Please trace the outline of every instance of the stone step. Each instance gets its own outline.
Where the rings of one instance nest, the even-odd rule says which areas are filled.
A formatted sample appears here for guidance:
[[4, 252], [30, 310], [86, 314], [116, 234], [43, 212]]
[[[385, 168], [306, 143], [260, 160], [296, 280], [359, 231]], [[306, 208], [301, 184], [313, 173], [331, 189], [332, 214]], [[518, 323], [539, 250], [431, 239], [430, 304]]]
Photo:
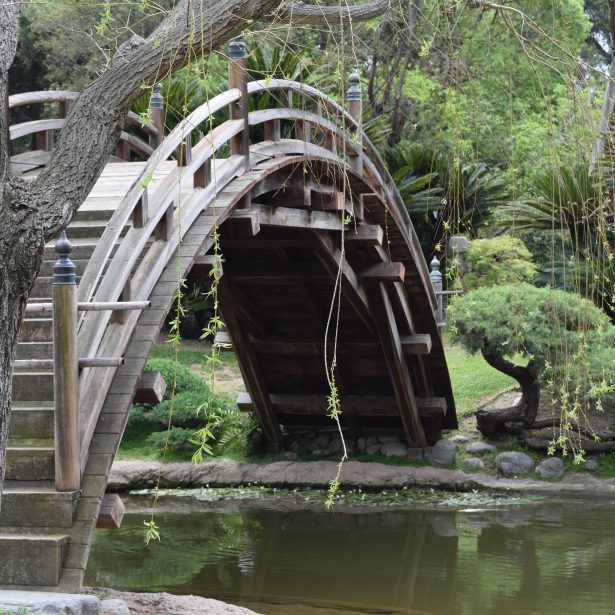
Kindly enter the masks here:
[[[88, 260], [91, 256], [97, 244], [97, 239], [90, 239], [72, 240], [71, 238], [71, 244], [74, 246], [70, 255], [71, 260], [75, 259], [78, 260]], [[50, 261], [54, 262], [59, 257], [55, 251], [55, 241], [47, 243], [44, 250], [44, 261]]]
[[53, 371], [34, 370], [20, 371], [15, 370], [13, 374], [12, 385], [13, 391], [12, 398], [15, 402], [28, 401], [53, 401], [54, 397], [53, 384]]
[[68, 536], [64, 535], [8, 534], [0, 533], [0, 585], [11, 586], [57, 586], [59, 582], [64, 558], [68, 544]]
[[52, 336], [53, 326], [51, 318], [26, 318], [23, 322], [19, 340], [21, 342], [52, 342]]
[[[49, 277], [39, 276], [36, 281], [33, 287], [29, 296], [31, 299], [52, 298], [52, 292], [53, 278]], [[78, 285], [81, 278], [77, 275], [76, 279]]]
[[88, 209], [80, 208], [75, 214], [71, 223], [82, 221], [102, 221], [106, 223], [109, 221], [115, 212], [115, 209]]
[[16, 353], [16, 357], [18, 360], [27, 359], [53, 359], [53, 342], [20, 342], [17, 347]]
[[[43, 261], [39, 272], [39, 276], [44, 277], [51, 277], [53, 274], [53, 266], [56, 261], [55, 259], [53, 260], [49, 260]], [[75, 259], [71, 258], [71, 260], [74, 264], [76, 268], [76, 274], [79, 276], [83, 275], [83, 273], [90, 259]]]
[[0, 513], [0, 527], [23, 527], [70, 528], [73, 522], [75, 511], [79, 496], [79, 492], [56, 492], [51, 484], [39, 488], [36, 483], [28, 483], [7, 481], [4, 486], [2, 498], [2, 509]]
[[38, 447], [28, 446], [16, 446], [11, 442], [6, 450], [6, 471], [5, 480], [11, 480], [24, 481], [55, 480], [55, 452], [53, 446]]
[[28, 406], [13, 404], [10, 420], [9, 429], [9, 439], [13, 441], [20, 440], [45, 439], [52, 440], [54, 437], [54, 410], [53, 405], [43, 405], [43, 404]]

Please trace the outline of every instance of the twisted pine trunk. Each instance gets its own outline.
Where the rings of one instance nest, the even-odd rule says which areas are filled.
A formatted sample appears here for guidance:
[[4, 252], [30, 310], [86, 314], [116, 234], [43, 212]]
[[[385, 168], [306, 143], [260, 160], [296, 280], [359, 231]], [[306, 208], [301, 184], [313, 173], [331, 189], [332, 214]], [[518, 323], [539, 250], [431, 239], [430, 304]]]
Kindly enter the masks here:
[[518, 366], [506, 360], [483, 341], [481, 352], [487, 363], [499, 371], [515, 379], [521, 387], [522, 395], [520, 403], [511, 407], [494, 411], [483, 409], [476, 411], [477, 427], [482, 433], [490, 438], [505, 430], [506, 423], [514, 422], [521, 423], [526, 429], [534, 423], [537, 415], [540, 401], [540, 386], [536, 376], [534, 367], [531, 360], [527, 367]]

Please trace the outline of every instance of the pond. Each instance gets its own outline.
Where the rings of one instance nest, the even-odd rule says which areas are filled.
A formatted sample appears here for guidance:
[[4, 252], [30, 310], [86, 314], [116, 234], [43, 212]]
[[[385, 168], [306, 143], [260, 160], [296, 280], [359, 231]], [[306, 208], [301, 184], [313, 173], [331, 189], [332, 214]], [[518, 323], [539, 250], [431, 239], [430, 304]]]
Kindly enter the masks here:
[[615, 601], [615, 510], [608, 507], [588, 509], [580, 505], [549, 501], [496, 505], [492, 503], [470, 507], [407, 504], [400, 506], [346, 506], [327, 512], [304, 497], [248, 499], [185, 497], [164, 497], [157, 517], [163, 540], [144, 548], [147, 496], [129, 498], [129, 510], [119, 531], [97, 530], [85, 584], [135, 591], [166, 591], [178, 594], [194, 594], [238, 604], [267, 615], [409, 614], [468, 615], [543, 615], [612, 614]]

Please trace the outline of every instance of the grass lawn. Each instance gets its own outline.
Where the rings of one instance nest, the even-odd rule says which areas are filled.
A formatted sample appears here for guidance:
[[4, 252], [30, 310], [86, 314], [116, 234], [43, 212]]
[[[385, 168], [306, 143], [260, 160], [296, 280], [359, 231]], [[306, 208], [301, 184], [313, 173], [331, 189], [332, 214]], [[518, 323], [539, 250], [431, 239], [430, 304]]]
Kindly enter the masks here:
[[451, 346], [445, 342], [445, 352], [451, 378], [458, 416], [461, 417], [473, 413], [481, 400], [517, 384], [516, 381], [488, 365], [480, 354], [474, 355], [469, 354], [460, 346]]

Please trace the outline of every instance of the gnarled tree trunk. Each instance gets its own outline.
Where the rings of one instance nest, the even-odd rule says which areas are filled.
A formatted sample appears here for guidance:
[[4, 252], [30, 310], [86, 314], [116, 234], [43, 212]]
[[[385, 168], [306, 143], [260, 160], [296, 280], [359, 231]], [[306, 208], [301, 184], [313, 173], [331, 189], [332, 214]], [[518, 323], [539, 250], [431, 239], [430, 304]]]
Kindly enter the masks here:
[[504, 431], [506, 423], [514, 422], [520, 423], [525, 427], [531, 426], [537, 415], [540, 399], [540, 387], [531, 362], [525, 367], [514, 365], [488, 346], [487, 342], [483, 341], [481, 351], [483, 356], [489, 365], [517, 380], [521, 388], [522, 394], [520, 403], [511, 407], [494, 411], [483, 409], [476, 411], [477, 427], [482, 433], [490, 438]]

